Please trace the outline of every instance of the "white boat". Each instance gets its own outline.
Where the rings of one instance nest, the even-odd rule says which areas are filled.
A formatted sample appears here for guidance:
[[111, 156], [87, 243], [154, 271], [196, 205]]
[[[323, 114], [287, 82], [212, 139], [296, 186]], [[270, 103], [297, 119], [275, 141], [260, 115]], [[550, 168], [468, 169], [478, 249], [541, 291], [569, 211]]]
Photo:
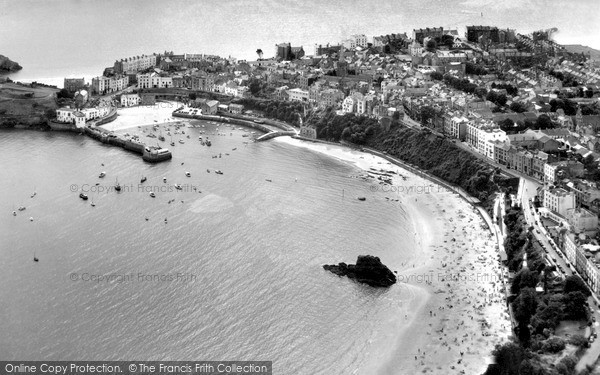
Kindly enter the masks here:
[[187, 177], [191, 177], [191, 176], [190, 172], [187, 172], [186, 170], [185, 174]]
[[149, 193], [150, 197], [155, 198], [155, 193], [153, 192], [151, 192]]
[[177, 184], [174, 185], [177, 190], [182, 190], [182, 189], [181, 185]]
[[102, 178], [106, 176], [106, 172], [103, 171], [99, 174], [99, 178]]

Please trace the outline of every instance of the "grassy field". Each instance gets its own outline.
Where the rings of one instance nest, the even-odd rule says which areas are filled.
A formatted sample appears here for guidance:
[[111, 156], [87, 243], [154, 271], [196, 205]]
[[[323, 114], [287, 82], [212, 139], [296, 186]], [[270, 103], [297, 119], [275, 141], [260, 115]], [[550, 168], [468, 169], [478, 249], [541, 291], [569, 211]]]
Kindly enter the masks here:
[[13, 83], [2, 83], [0, 86], [0, 125], [10, 126], [15, 124], [26, 125], [33, 125], [45, 122], [49, 110], [54, 111], [57, 107], [54, 93], [58, 92], [58, 89], [40, 86], [31, 87], [24, 85], [20, 85]]

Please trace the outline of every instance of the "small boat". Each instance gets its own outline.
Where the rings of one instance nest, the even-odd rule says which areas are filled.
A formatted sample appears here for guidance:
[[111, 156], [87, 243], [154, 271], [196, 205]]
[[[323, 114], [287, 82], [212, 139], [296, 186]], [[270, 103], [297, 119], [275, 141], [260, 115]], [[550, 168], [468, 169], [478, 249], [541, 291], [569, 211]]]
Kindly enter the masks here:
[[163, 177], [163, 182], [166, 183], [167, 182], [167, 178], [165, 177]]
[[182, 189], [181, 185], [177, 184], [174, 185], [177, 190], [182, 190]]
[[26, 208], [27, 207], [21, 206], [17, 209], [20, 211], [24, 211]]
[[180, 139], [179, 142], [180, 144], [184, 144], [185, 142], [184, 141]]
[[16, 211], [13, 211], [13, 216], [16, 216], [17, 215]]
[[80, 192], [79, 197], [84, 200], [88, 200], [88, 196], [86, 194], [82, 193], [81, 194]]
[[91, 206], [94, 207], [96, 206], [94, 202], [93, 201], [92, 199]]
[[364, 197], [358, 197], [357, 199], [360, 201], [364, 201], [367, 199]]
[[158, 137], [159, 141], [165, 141], [165, 140], [164, 136], [161, 135]]
[[175, 146], [175, 144], [172, 140], [170, 144], [171, 146]]
[[191, 176], [190, 172], [185, 172], [185, 174], [187, 177], [191, 177]]
[[106, 174], [104, 171], [100, 173], [98, 177], [100, 178], [104, 178], [106, 175]]
[[273, 182], [272, 181], [271, 179], [265, 179], [265, 181], [269, 182]]
[[211, 141], [210, 140], [206, 140], [206, 146], [211, 146]]
[[33, 221], [34, 220], [33, 217], [29, 217], [31, 218], [28, 220]]
[[218, 174], [222, 175], [224, 173], [220, 170], [215, 170], [215, 173]]
[[154, 192], [150, 192], [149, 195], [150, 197], [155, 198], [155, 193]]
[[140, 183], [144, 183], [147, 179], [146, 177], [142, 177], [140, 181]]
[[233, 148], [232, 151], [238, 150], [237, 149], [237, 148]]
[[208, 172], [206, 173], [210, 173], [210, 170], [209, 169], [205, 170]]
[[39, 260], [34, 254], [33, 260], [34, 262], [38, 262]]
[[117, 192], [121, 191], [121, 187], [119, 183], [118, 182], [118, 178], [116, 181], [116, 185], [114, 187]]

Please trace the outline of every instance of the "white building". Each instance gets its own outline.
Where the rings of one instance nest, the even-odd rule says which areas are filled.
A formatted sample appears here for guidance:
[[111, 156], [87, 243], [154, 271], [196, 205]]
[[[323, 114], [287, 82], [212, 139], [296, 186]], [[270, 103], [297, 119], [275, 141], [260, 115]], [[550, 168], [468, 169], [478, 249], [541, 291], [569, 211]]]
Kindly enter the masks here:
[[502, 129], [496, 128], [483, 127], [483, 128], [478, 129], [478, 135], [477, 139], [478, 145], [478, 152], [493, 160], [494, 160], [494, 142], [498, 141], [503, 142], [507, 140], [506, 134]]
[[367, 41], [367, 37], [363, 34], [355, 34], [350, 36], [350, 39], [354, 41], [355, 46], [364, 47], [362, 48], [367, 47], [368, 42]]
[[566, 213], [567, 222], [569, 223], [570, 229], [573, 232], [577, 234], [582, 233], [591, 236], [595, 236], [597, 230], [598, 224], [598, 216], [594, 213], [582, 208], [576, 208], [572, 209], [568, 209]]
[[125, 95], [121, 95], [121, 105], [124, 107], [136, 106], [139, 105], [140, 101], [140, 96], [137, 94], [123, 94]]
[[120, 91], [128, 87], [129, 83], [129, 77], [127, 76], [108, 77], [102, 76], [92, 78], [92, 89], [94, 93], [102, 94], [107, 93], [113, 92]]
[[345, 98], [342, 103], [342, 111], [345, 113], [351, 113], [355, 111], [355, 109], [356, 105], [355, 100], [352, 96], [349, 96]]
[[554, 188], [550, 189], [545, 189], [544, 194], [543, 205], [548, 209], [566, 218], [568, 210], [576, 208], [575, 198], [575, 194], [573, 192], [569, 192], [564, 189], [560, 188]]
[[309, 91], [300, 89], [301, 88], [295, 88], [287, 91], [289, 96], [289, 100], [291, 101], [295, 101], [308, 102], [309, 98]]
[[147, 88], [169, 88], [173, 87], [172, 77], [162, 76], [158, 75], [158, 74], [154, 72], [152, 73], [140, 74], [136, 75], [138, 83], [138, 88], [142, 89]]
[[56, 121], [64, 123], [70, 123], [74, 122], [74, 118], [73, 114], [76, 110], [71, 108], [63, 107], [65, 108], [60, 108], [56, 110]]

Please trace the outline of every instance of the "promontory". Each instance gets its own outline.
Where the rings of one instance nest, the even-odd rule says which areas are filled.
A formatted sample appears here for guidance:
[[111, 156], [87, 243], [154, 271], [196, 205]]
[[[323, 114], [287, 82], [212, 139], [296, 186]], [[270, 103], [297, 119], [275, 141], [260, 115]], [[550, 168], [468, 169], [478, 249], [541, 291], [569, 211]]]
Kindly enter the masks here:
[[11, 60], [7, 57], [3, 55], [0, 55], [0, 73], [13, 72], [15, 72], [22, 69], [22, 68], [18, 63]]

